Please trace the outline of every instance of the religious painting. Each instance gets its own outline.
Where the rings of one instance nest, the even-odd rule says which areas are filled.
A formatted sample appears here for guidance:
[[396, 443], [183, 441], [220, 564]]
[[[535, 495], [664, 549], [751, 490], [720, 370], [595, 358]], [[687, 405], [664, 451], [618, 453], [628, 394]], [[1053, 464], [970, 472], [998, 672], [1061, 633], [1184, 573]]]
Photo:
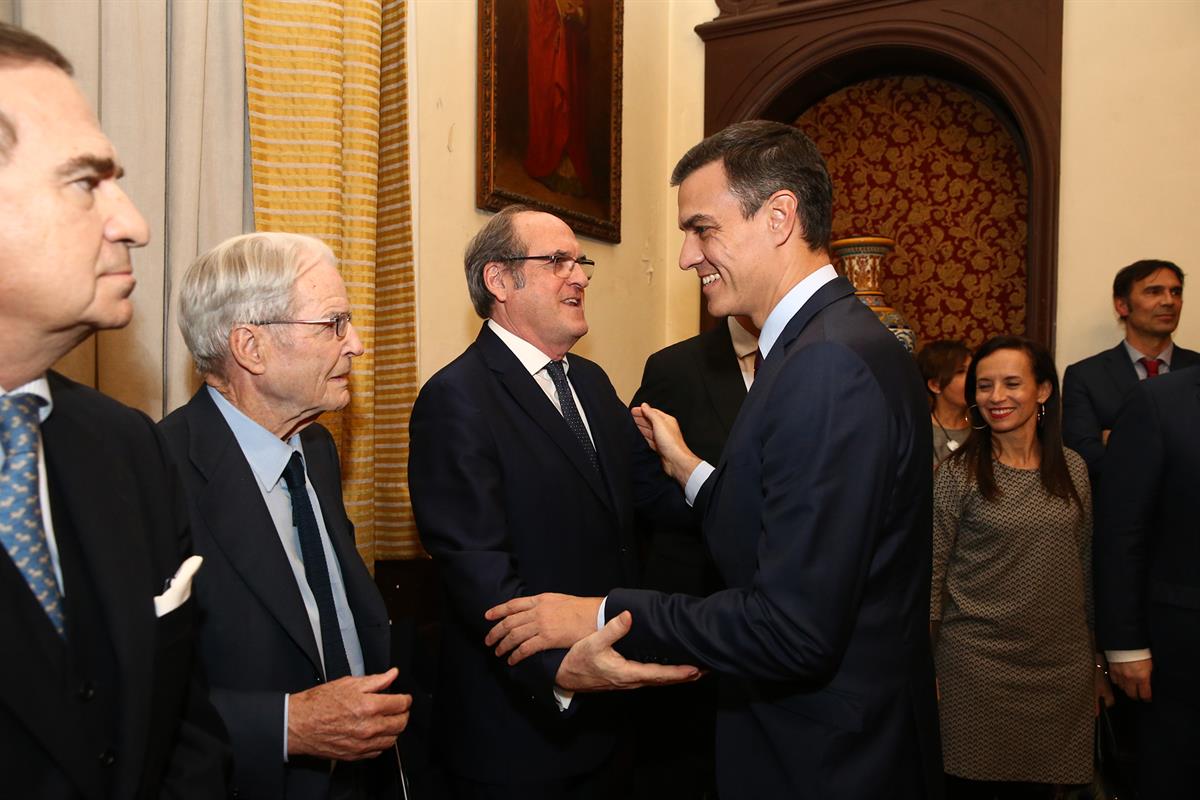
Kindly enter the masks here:
[[493, 211], [518, 202], [542, 209], [563, 218], [577, 233], [612, 242], [620, 242], [620, 196], [623, 0], [479, 0], [478, 125], [477, 206]]

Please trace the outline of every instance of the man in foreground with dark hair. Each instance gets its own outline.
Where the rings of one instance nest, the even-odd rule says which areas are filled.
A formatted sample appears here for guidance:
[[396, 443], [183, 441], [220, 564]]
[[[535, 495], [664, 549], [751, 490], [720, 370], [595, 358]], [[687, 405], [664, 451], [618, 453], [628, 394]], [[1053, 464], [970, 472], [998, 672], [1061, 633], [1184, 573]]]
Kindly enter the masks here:
[[1125, 331], [1125, 339], [1114, 347], [1071, 365], [1066, 369], [1063, 380], [1064, 444], [1084, 456], [1094, 485], [1097, 480], [1110, 430], [1125, 399], [1141, 379], [1200, 364], [1200, 353], [1173, 345], [1172, 335], [1178, 326], [1182, 309], [1184, 273], [1175, 263], [1159, 260], [1141, 260], [1119, 270], [1113, 282], [1113, 305]]
[[200, 559], [191, 555], [180, 485], [152, 422], [144, 415], [49, 370], [52, 364], [96, 330], [124, 327], [131, 319], [134, 281], [129, 250], [148, 243], [148, 225], [117, 183], [122, 171], [115, 152], [71, 75], [71, 66], [51, 45], [17, 28], [0, 24], [0, 455], [0, 608], [0, 647], [0, 772], [5, 796], [25, 798], [95, 798], [224, 797], [228, 757], [220, 722], [194, 677], [194, 606], [189, 593]]
[[1098, 645], [1106, 651], [1113, 680], [1134, 703], [1138, 746], [1138, 797], [1150, 799], [1194, 796], [1196, 777], [1200, 772], [1200, 706], [1194, 686], [1200, 655], [1200, 551], [1195, 505], [1200, 489], [1200, 367], [1192, 367], [1137, 384], [1116, 418], [1096, 496], [1096, 526], [1093, 550], [1096, 593], [1096, 632]]
[[829, 264], [832, 189], [822, 156], [803, 132], [778, 122], [750, 121], [731, 126], [700, 143], [682, 158], [673, 174], [684, 238], [679, 267], [695, 270], [712, 315], [747, 314], [758, 329], [763, 361], [715, 469], [686, 449], [673, 418], [645, 405], [634, 413], [671, 474], [702, 513], [707, 544], [728, 588], [704, 598], [620, 588], [590, 600], [607, 624], [603, 630], [563, 623], [553, 596], [518, 598], [488, 612], [498, 622], [488, 638], [516, 660], [546, 647], [574, 643], [559, 671], [561, 685], [579, 691], [608, 689], [627, 669], [608, 644], [630, 624], [619, 652], [632, 659], [696, 664], [719, 673], [722, 688], [716, 742], [718, 787], [721, 798], [812, 797], [824, 800], [941, 797], [942, 769], [927, 623], [931, 562], [931, 449], [924, 389], [912, 359]]

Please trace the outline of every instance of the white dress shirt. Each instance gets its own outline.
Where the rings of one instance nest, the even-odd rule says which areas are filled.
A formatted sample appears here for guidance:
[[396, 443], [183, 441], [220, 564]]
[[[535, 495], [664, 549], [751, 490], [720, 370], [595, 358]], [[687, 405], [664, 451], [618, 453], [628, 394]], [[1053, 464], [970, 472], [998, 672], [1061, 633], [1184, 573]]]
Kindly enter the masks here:
[[733, 316], [728, 316], [727, 323], [731, 337], [731, 343], [739, 363], [739, 367], [747, 392], [751, 388], [755, 375], [755, 358], [758, 352], [758, 339], [741, 325]]

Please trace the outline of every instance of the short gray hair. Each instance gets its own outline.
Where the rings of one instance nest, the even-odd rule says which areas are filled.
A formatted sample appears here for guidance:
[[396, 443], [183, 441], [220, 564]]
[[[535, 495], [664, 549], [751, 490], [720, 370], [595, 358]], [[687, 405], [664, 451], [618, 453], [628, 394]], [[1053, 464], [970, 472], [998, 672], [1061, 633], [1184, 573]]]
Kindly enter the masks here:
[[179, 326], [199, 374], [225, 377], [224, 370], [229, 353], [228, 338], [235, 325], [287, 318], [292, 312], [294, 287], [299, 275], [302, 254], [313, 254], [337, 262], [330, 248], [318, 239], [298, 234], [274, 232], [258, 232], [232, 237], [197, 258], [186, 271], [179, 292]]
[[[484, 274], [487, 264], [526, 255], [527, 246], [516, 231], [515, 219], [518, 214], [537, 210], [525, 205], [510, 205], [495, 214], [471, 240], [467, 246], [464, 257], [464, 265], [469, 294], [476, 313], [485, 320], [491, 317], [495, 298], [487, 287]], [[523, 274], [518, 266], [513, 269], [514, 280], [518, 289], [524, 285]]]

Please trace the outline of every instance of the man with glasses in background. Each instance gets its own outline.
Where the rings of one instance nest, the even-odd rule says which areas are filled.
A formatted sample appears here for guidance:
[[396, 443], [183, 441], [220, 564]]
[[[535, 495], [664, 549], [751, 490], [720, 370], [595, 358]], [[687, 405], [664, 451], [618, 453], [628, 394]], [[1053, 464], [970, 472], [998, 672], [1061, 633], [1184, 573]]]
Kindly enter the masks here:
[[[556, 591], [585, 597], [636, 579], [635, 512], [683, 523], [691, 517], [678, 487], [666, 477], [600, 366], [567, 352], [588, 330], [583, 301], [594, 267], [563, 220], [520, 206], [510, 206], [494, 216], [468, 245], [464, 266], [474, 310], [486, 321], [473, 345], [425, 384], [415, 404], [411, 422], [410, 490], [420, 538], [439, 570], [445, 597], [434, 740], [454, 798], [609, 798], [629, 796], [630, 740], [621, 733], [630, 697], [573, 697], [556, 689], [556, 675], [566, 650], [547, 650], [511, 668], [486, 645], [486, 609], [518, 596]], [[699, 673], [690, 667], [642, 665], [630, 671], [634, 683], [693, 679]], [[594, 626], [595, 608], [576, 607]]]
[[330, 248], [314, 238], [285, 233], [255, 233], [231, 238], [197, 259], [184, 276], [179, 299], [180, 328], [204, 383], [191, 400], [160, 423], [189, 494], [195, 548], [205, 559], [205, 573], [195, 586], [202, 618], [200, 644], [213, 702], [228, 729], [234, 752], [234, 794], [258, 798], [401, 798], [395, 739], [407, 723], [411, 697], [388, 693], [398, 673], [390, 664], [390, 623], [382, 598], [355, 547], [353, 528], [343, 504], [338, 456], [332, 436], [315, 421], [323, 413], [344, 408], [350, 401], [349, 375], [352, 359], [364, 352], [351, 321], [349, 301]]

